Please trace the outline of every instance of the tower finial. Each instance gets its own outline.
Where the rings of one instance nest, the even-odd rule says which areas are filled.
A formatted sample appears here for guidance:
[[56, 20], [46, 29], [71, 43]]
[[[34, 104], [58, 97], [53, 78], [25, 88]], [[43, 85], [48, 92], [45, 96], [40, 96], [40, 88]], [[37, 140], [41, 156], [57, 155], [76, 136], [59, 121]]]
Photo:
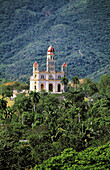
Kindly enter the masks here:
[[50, 45], [51, 46], [52, 46], [51, 42]]

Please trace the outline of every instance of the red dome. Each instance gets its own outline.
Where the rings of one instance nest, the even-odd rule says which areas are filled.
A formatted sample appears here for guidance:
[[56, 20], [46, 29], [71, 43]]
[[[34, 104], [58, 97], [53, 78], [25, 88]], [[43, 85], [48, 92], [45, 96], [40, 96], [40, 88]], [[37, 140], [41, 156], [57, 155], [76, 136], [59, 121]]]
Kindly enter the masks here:
[[63, 66], [66, 67], [67, 67], [66, 63], [64, 62]]
[[53, 47], [51, 45], [48, 49], [48, 52], [55, 52]]
[[35, 63], [33, 64], [37, 66], [38, 65], [36, 61]]

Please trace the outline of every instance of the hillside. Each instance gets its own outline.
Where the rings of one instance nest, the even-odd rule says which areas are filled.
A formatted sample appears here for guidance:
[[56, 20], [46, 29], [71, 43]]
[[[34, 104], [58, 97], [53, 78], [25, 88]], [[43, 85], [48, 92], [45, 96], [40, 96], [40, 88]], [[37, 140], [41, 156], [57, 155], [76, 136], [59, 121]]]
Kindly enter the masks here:
[[36, 59], [41, 69], [45, 70], [46, 64], [46, 57], [47, 49], [51, 43], [55, 49], [56, 57], [56, 68], [58, 71], [65, 60], [68, 66], [68, 77], [70, 78], [75, 75], [79, 76], [81, 78], [85, 77], [92, 74], [92, 79], [98, 80], [100, 75], [110, 72], [110, 68], [109, 66], [110, 60], [109, 56], [110, 52], [109, 44], [110, 40], [109, 31], [110, 33], [110, 24], [109, 20], [110, 12], [110, 1], [108, 0], [105, 1], [101, 0], [61, 0], [44, 0], [40, 1], [30, 0], [0, 0], [0, 17], [1, 21], [0, 30], [1, 40], [0, 49], [1, 55], [0, 59], [1, 61], [0, 69], [1, 77], [10, 80], [28, 81], [29, 77], [32, 73], [32, 65]]

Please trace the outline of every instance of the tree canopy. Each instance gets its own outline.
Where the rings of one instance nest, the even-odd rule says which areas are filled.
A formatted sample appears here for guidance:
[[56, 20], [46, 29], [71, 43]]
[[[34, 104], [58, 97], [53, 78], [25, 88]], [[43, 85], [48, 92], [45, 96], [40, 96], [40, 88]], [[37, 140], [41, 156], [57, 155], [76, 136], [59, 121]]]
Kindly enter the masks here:
[[[101, 168], [106, 169], [110, 167], [109, 160], [109, 154], [110, 128], [109, 124], [110, 116], [110, 99], [107, 94], [102, 93], [102, 86], [98, 85], [103, 81], [96, 83], [88, 79], [86, 79], [83, 84], [77, 86], [77, 90], [72, 87], [68, 86], [68, 91], [64, 93], [60, 94], [51, 94], [44, 91], [40, 93], [32, 92], [26, 97], [25, 93], [18, 94], [12, 107], [7, 107], [7, 102], [4, 97], [0, 99], [0, 169], [29, 169], [33, 168], [38, 169], [43, 169], [43, 167], [53, 169], [85, 169], [83, 168], [90, 169]], [[108, 88], [108, 84], [106, 83], [105, 89]]]

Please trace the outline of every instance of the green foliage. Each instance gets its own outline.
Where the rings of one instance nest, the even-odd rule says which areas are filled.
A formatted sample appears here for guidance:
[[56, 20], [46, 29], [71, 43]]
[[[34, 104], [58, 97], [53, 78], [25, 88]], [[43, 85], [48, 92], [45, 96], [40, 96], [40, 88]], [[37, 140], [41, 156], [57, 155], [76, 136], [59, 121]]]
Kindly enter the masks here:
[[[32, 168], [39, 169], [94, 169], [108, 169], [110, 165], [109, 164], [109, 143], [107, 144], [110, 140], [110, 128], [109, 124], [110, 116], [110, 100], [107, 96], [102, 94], [99, 88], [99, 92], [96, 92], [97, 83], [94, 82], [87, 78], [82, 85], [77, 87], [77, 91], [69, 87], [68, 92], [60, 94], [50, 94], [43, 91], [41, 93], [31, 92], [28, 97], [23, 93], [18, 94], [16, 98], [13, 107], [7, 107], [6, 102], [2, 97], [0, 103], [0, 160], [0, 169], [28, 169]], [[84, 95], [89, 96], [88, 100], [85, 101]], [[18, 81], [15, 85], [19, 87]], [[96, 88], [91, 88], [93, 84]], [[105, 86], [105, 90], [106, 88], [109, 86]]]
[[63, 85], [67, 85], [68, 83], [68, 78], [67, 77], [63, 77], [61, 78], [61, 82]]
[[75, 90], [77, 90], [77, 84], [79, 84], [79, 80], [77, 76], [73, 76], [75, 77], [72, 77], [72, 83], [75, 84]]
[[22, 145], [19, 141], [19, 140], [24, 132], [26, 131], [26, 128], [21, 125], [22, 124], [17, 123], [13, 123], [13, 127], [12, 125], [7, 125], [7, 129], [3, 130], [5, 126], [4, 124], [2, 128], [2, 131], [0, 131], [0, 140], [1, 138], [0, 145], [0, 151], [1, 149], [0, 156], [1, 160], [0, 167], [2, 169], [6, 168], [9, 169], [13, 169], [11, 168], [17, 169], [21, 169], [22, 166], [23, 170], [26, 166], [30, 166], [30, 163], [32, 159], [30, 153], [31, 149], [29, 145], [24, 143]]
[[[21, 91], [25, 89], [26, 90], [30, 89], [29, 88], [29, 85], [25, 83], [20, 83], [16, 81], [17, 82], [8, 82], [5, 84], [0, 85], [0, 94], [5, 97], [9, 97], [13, 96], [13, 90], [16, 89], [16, 90]], [[13, 83], [10, 85], [8, 84]]]
[[91, 96], [96, 93], [98, 92], [97, 84], [95, 82], [91, 81], [91, 79], [90, 78], [86, 78], [84, 81], [83, 89], [86, 97]]
[[12, 86], [8, 85], [9, 86], [3, 86], [2, 89], [2, 96], [7, 97], [11, 97], [13, 93], [12, 88], [13, 90]]
[[64, 85], [64, 91], [67, 91], [68, 79], [67, 77], [62, 77], [61, 80], [62, 85]]
[[35, 111], [35, 103], [38, 103], [40, 98], [40, 97], [39, 93], [38, 93], [31, 91], [29, 95], [30, 95], [30, 100], [31, 98], [32, 103], [34, 106], [34, 113]]
[[5, 110], [7, 106], [7, 102], [8, 101], [4, 100], [3, 96], [1, 100], [0, 98], [0, 109], [4, 109]]
[[101, 75], [98, 85], [99, 89], [101, 93], [108, 96], [109, 98], [110, 96], [110, 74], [106, 74], [102, 76]]
[[37, 165], [35, 166], [35, 170], [40, 169], [42, 169], [41, 170], [45, 168], [46, 169], [79, 169], [95, 169], [93, 168], [102, 169], [109, 169], [110, 164], [109, 160], [110, 144], [109, 142], [108, 144], [100, 146], [101, 147], [95, 148], [89, 148], [84, 151], [80, 152], [79, 153], [74, 150], [71, 148], [65, 149], [61, 154], [61, 155], [54, 157], [50, 158], [42, 163], [41, 165]]
[[6, 83], [8, 81], [4, 79], [5, 78], [0, 78], [0, 84]]
[[82, 102], [84, 99], [84, 94], [80, 91], [76, 91], [72, 92], [69, 92], [65, 93], [65, 97], [70, 101], [71, 101], [72, 104], [79, 102]]
[[29, 85], [25, 83], [20, 83], [17, 81], [16, 81], [13, 86], [13, 89], [18, 89], [16, 90], [21, 91], [25, 89], [26, 90], [30, 89], [29, 88]]

